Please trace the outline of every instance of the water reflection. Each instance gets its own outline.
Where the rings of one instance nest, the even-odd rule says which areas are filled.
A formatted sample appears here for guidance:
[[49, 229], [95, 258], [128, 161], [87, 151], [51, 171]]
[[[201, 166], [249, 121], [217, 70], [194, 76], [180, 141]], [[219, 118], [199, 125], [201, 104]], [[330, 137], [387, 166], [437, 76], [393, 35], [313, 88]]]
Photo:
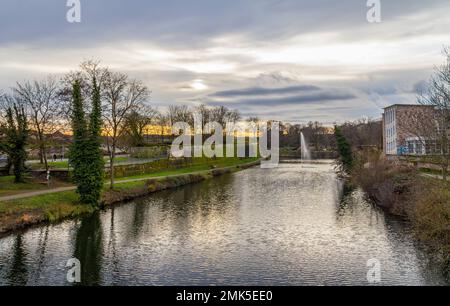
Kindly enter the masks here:
[[26, 285], [28, 278], [28, 268], [26, 264], [26, 258], [28, 254], [27, 253], [24, 248], [23, 242], [23, 238], [21, 234], [18, 234], [14, 240], [13, 248], [13, 252], [11, 260], [11, 266], [7, 274], [7, 280], [8, 284]]
[[49, 227], [48, 225], [40, 228], [38, 242], [38, 259], [36, 271], [35, 270], [34, 275], [33, 279], [34, 279], [38, 278], [40, 274], [45, 263], [46, 252], [46, 248], [48, 240], [49, 231]]
[[85, 218], [81, 221], [75, 237], [75, 247], [73, 257], [79, 259], [81, 263], [81, 278], [84, 285], [96, 285], [101, 284], [101, 270], [103, 255], [103, 235], [100, 217], [100, 213], [96, 212], [91, 216]]
[[445, 284], [439, 272], [430, 268], [427, 258], [411, 237], [408, 225], [402, 220], [388, 216], [365, 200], [363, 194], [357, 190], [347, 194], [341, 202], [342, 185], [336, 178], [330, 165], [311, 165], [281, 164], [279, 168], [270, 170], [255, 168], [231, 175], [224, 176], [197, 184], [155, 194], [150, 197], [121, 205], [78, 221], [69, 221], [58, 225], [36, 228], [19, 235], [10, 236], [0, 240], [0, 284], [35, 284], [68, 285], [65, 280], [65, 262], [72, 257], [80, 259], [82, 266], [82, 284], [163, 285], [366, 285], [367, 259], [378, 258], [382, 265], [382, 285], [406, 285]]

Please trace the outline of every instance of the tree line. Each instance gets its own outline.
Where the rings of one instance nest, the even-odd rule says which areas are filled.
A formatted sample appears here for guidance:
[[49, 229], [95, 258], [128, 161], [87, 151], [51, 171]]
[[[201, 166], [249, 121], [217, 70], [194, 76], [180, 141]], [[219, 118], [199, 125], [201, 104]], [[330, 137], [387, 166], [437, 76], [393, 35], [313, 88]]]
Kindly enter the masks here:
[[[181, 121], [191, 123], [194, 119], [194, 113], [202, 114], [204, 124], [212, 120], [224, 124], [229, 121], [238, 121], [241, 117], [238, 111], [229, 109], [223, 106], [211, 107], [204, 105], [189, 108], [185, 105], [169, 105], [165, 111], [159, 111], [149, 104], [151, 91], [139, 80], [130, 78], [127, 74], [104, 67], [95, 61], [83, 61], [77, 70], [69, 72], [60, 78], [48, 76], [40, 80], [18, 82], [9, 92], [0, 93], [0, 153], [8, 155], [8, 169], [13, 169], [17, 182], [21, 182], [26, 168], [27, 151], [31, 149], [38, 150], [40, 162], [48, 172], [49, 168], [48, 156], [50, 148], [54, 145], [52, 135], [58, 131], [73, 135], [73, 143], [77, 143], [92, 136], [91, 143], [82, 145], [90, 147], [95, 141], [100, 149], [103, 141], [109, 155], [110, 187], [114, 186], [114, 163], [119, 144], [134, 147], [145, 146], [145, 135], [149, 126], [152, 125], [157, 128], [162, 141], [173, 123]], [[74, 153], [72, 144], [70, 152], [70, 162], [73, 167], [77, 162], [74, 156], [83, 156], [88, 159], [88, 153], [83, 149]], [[74, 125], [75, 113], [79, 122]], [[92, 117], [95, 113], [98, 117], [94, 122]], [[84, 119], [78, 118], [83, 113]]]

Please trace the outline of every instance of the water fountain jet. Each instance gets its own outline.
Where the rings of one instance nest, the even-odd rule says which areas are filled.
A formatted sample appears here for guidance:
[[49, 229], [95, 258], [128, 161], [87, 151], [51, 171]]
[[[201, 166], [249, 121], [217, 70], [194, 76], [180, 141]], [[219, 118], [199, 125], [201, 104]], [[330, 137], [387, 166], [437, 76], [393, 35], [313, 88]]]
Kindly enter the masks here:
[[301, 160], [303, 161], [307, 161], [311, 160], [311, 154], [309, 149], [308, 144], [305, 139], [303, 132], [301, 132]]

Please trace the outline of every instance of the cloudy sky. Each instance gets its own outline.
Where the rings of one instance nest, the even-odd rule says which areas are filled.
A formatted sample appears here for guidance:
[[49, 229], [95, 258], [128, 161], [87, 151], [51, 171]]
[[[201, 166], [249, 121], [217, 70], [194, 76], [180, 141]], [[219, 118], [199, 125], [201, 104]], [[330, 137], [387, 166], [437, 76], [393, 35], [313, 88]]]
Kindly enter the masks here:
[[61, 74], [74, 69], [83, 59], [100, 59], [103, 64], [128, 73], [133, 77], [142, 79], [152, 91], [150, 103], [162, 110], [166, 105], [179, 103], [194, 105], [202, 103], [210, 105], [223, 105], [240, 110], [244, 116], [255, 116], [292, 122], [322, 121], [327, 124], [366, 117], [379, 118], [384, 106], [395, 103], [415, 103], [415, 91], [424, 86], [434, 67], [443, 61], [441, 50], [444, 45], [450, 45], [450, 0], [381, 0], [381, 23], [369, 23], [366, 18], [367, 11], [366, 0], [188, 0], [81, 0], [81, 23], [69, 23], [66, 19], [66, 0], [1, 0], [0, 5], [0, 89], [6, 91], [18, 81], [43, 77], [47, 74]]

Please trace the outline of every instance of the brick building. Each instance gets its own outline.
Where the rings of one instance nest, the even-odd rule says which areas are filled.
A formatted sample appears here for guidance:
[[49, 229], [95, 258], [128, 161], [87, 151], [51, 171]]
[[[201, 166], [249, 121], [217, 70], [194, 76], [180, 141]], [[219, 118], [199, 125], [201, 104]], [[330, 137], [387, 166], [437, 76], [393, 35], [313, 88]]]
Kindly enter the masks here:
[[434, 116], [435, 111], [433, 106], [423, 105], [408, 105], [396, 104], [385, 108], [382, 119], [383, 129], [383, 150], [385, 155], [416, 155], [439, 154], [440, 150], [435, 142], [432, 138], [425, 136], [429, 133], [425, 129], [426, 124], [421, 124], [429, 122], [428, 126], [431, 126]]

